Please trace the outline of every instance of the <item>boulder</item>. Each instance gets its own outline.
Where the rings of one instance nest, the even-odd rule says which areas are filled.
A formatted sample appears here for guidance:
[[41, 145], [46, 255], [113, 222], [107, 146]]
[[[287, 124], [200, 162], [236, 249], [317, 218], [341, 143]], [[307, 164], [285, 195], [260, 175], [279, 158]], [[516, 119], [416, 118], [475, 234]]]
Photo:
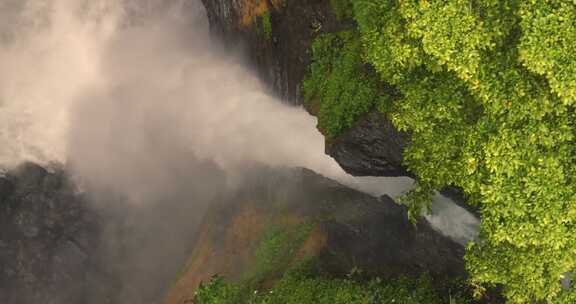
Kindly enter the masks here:
[[98, 235], [96, 231], [98, 226], [98, 218], [86, 208], [86, 203], [69, 182], [61, 168], [54, 167], [49, 170], [32, 163], [26, 163], [0, 177], [0, 303], [26, 304], [31, 303], [82, 303], [84, 290], [82, 283], [90, 266], [90, 248], [83, 244], [96, 244]]
[[419, 221], [415, 227], [408, 221], [406, 209], [385, 196], [379, 199], [351, 189], [306, 169], [262, 169], [247, 178], [243, 186], [219, 199], [211, 208], [202, 225], [193, 251], [180, 277], [168, 294], [165, 304], [190, 303], [200, 282], [209, 280], [212, 275], [218, 274], [237, 282], [250, 279], [255, 269], [260, 269], [261, 257], [258, 253], [267, 234], [279, 226], [289, 230], [310, 227], [303, 241], [290, 250], [291, 256], [286, 264], [278, 266], [275, 272], [265, 273], [262, 285], [269, 286], [288, 267], [306, 258], [316, 258], [326, 272], [343, 276], [355, 270], [371, 277], [394, 278], [401, 276], [415, 277], [427, 273], [439, 281], [466, 276], [463, 258], [464, 248], [450, 239], [433, 230], [425, 220]]

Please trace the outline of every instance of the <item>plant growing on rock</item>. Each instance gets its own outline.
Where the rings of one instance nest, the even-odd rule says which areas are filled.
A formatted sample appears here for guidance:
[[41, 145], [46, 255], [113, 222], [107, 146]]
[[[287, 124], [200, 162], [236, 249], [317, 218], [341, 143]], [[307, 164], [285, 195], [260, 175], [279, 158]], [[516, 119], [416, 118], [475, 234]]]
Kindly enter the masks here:
[[272, 35], [272, 29], [271, 16], [270, 11], [266, 11], [262, 16], [261, 19], [262, 17], [261, 23], [262, 21], [262, 29], [263, 33], [267, 39], [270, 39]]
[[312, 270], [314, 261], [309, 260], [295, 266], [288, 270], [274, 287], [268, 290], [245, 290], [243, 295], [236, 294], [234, 299], [231, 295], [240, 290], [238, 285], [225, 282], [221, 277], [216, 276], [209, 282], [201, 286], [196, 294], [195, 303], [202, 304], [225, 304], [230, 303], [243, 304], [344, 304], [400, 303], [405, 304], [461, 304], [472, 303], [471, 299], [459, 291], [446, 295], [435, 290], [429, 278], [425, 276], [417, 279], [410, 279], [404, 278], [393, 280], [387, 280], [375, 279], [363, 282], [349, 279], [333, 278], [319, 275]]
[[378, 88], [379, 82], [361, 59], [361, 42], [357, 39], [358, 33], [354, 31], [346, 31], [344, 32], [322, 35], [316, 39], [312, 47], [315, 60], [310, 67], [310, 72], [303, 83], [304, 98], [309, 103], [313, 103], [315, 99], [319, 99], [320, 103], [319, 114], [319, 127], [328, 138], [333, 138], [348, 128], [352, 126], [355, 121], [370, 110], [386, 100], [378, 95]]

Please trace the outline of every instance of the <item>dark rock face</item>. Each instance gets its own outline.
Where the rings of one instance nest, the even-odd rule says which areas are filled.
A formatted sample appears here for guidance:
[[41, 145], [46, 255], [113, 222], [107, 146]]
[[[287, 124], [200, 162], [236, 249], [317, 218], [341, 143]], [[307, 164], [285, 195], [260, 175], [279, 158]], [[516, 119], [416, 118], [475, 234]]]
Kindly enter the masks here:
[[[221, 172], [209, 164], [199, 164], [190, 169], [195, 175], [177, 175], [178, 168], [173, 171], [175, 183], [166, 192], [159, 194], [158, 201], [149, 201], [141, 205], [129, 204], [125, 198], [115, 192], [91, 189], [80, 194], [67, 174], [60, 168], [46, 169], [30, 162], [0, 176], [0, 304], [116, 304], [137, 303], [148, 304], [157, 303], [184, 263], [192, 247], [197, 225], [203, 214], [204, 207], [210, 199], [209, 195], [222, 187], [224, 180]], [[193, 183], [202, 175], [201, 183]]]
[[[310, 257], [316, 257], [322, 271], [337, 276], [349, 274], [354, 268], [371, 277], [394, 278], [401, 276], [416, 277], [426, 272], [439, 282], [446, 282], [446, 278], [466, 277], [463, 258], [465, 248], [435, 231], [426, 221], [422, 220], [415, 227], [408, 221], [406, 209], [385, 196], [379, 199], [346, 187], [306, 169], [274, 169], [260, 168], [245, 177], [243, 185], [235, 191], [225, 194], [210, 209], [199, 232], [200, 236], [188, 261], [186, 271], [168, 294], [165, 304], [178, 304], [191, 303], [199, 282], [209, 280], [213, 274], [220, 274], [231, 280], [242, 280], [258, 263], [255, 254], [261, 239], [268, 227], [280, 225], [312, 225], [314, 230], [302, 246], [291, 251], [300, 253], [294, 259]], [[275, 272], [269, 276], [278, 276]]]
[[352, 128], [346, 131], [327, 146], [326, 153], [332, 156], [346, 172], [358, 176], [412, 176], [402, 165], [403, 156], [402, 155], [403, 150], [408, 140], [407, 134], [399, 132], [394, 128], [390, 121], [386, 120], [381, 113], [375, 111], [368, 114], [362, 119]]
[[78, 284], [85, 281], [87, 270], [92, 268], [91, 254], [98, 235], [98, 218], [87, 210], [85, 202], [67, 181], [62, 171], [56, 168], [53, 173], [33, 164], [28, 163], [0, 178], [0, 303], [22, 304], [35, 303], [82, 303], [85, 296], [84, 284]]
[[[261, 31], [262, 17], [247, 18], [246, 15], [256, 14], [251, 7], [255, 1], [247, 0], [201, 0], [205, 5], [212, 32], [223, 40], [225, 45], [230, 48], [241, 48], [246, 52], [247, 58], [263, 79], [280, 97], [294, 104], [302, 104], [302, 97], [300, 91], [300, 84], [311, 61], [310, 45], [315, 37], [321, 33], [336, 31], [351, 26], [338, 21], [330, 9], [330, 0], [320, 0], [266, 1], [271, 21], [272, 32], [269, 37]], [[276, 5], [272, 3], [282, 3]]]
[[[232, 48], [239, 46], [245, 50], [250, 63], [256, 68], [264, 82], [268, 84], [277, 95], [295, 104], [302, 104], [303, 100], [300, 88], [301, 83], [311, 62], [311, 44], [318, 35], [353, 27], [352, 21], [339, 21], [332, 12], [329, 0], [304, 0], [284, 1], [283, 6], [270, 9], [272, 32], [269, 38], [262, 34], [257, 19], [251, 24], [243, 24], [243, 15], [246, 11], [248, 0], [202, 0], [206, 8], [212, 32], [224, 40], [224, 44]], [[410, 175], [402, 164], [402, 152], [407, 142], [408, 136], [396, 130], [386, 118], [375, 110], [330, 144], [326, 151], [349, 173], [355, 175], [388, 176]], [[274, 7], [271, 3], [268, 7]]]
[[396, 204], [389, 196], [383, 196], [379, 199], [346, 187], [307, 169], [297, 169], [269, 169], [254, 175], [253, 179], [248, 178], [247, 184], [241, 191], [234, 193], [222, 204], [220, 213], [226, 222], [231, 222], [238, 209], [243, 208], [242, 202], [260, 202], [260, 207], [274, 214], [280, 204], [283, 211], [319, 224], [327, 237], [327, 243], [322, 253], [321, 261], [329, 265], [331, 272], [347, 273], [351, 268], [356, 267], [380, 276], [416, 275], [427, 272], [439, 277], [465, 276], [463, 257], [465, 248], [434, 230], [427, 221], [421, 220], [415, 228], [408, 220], [406, 207]]
[[463, 259], [464, 247], [435, 231], [424, 219], [415, 227], [409, 222], [406, 207], [396, 204], [389, 196], [383, 196], [379, 200], [360, 192], [348, 188], [306, 169], [302, 169], [294, 173], [292, 183], [296, 183], [301, 190], [293, 197], [295, 201], [304, 203], [309, 210], [306, 216], [322, 218], [321, 224], [328, 238], [326, 248], [323, 252], [323, 260], [336, 272], [348, 273], [352, 268], [356, 267], [374, 275], [385, 277], [395, 277], [399, 275], [415, 276], [426, 272], [438, 277], [448, 277], [465, 276]]

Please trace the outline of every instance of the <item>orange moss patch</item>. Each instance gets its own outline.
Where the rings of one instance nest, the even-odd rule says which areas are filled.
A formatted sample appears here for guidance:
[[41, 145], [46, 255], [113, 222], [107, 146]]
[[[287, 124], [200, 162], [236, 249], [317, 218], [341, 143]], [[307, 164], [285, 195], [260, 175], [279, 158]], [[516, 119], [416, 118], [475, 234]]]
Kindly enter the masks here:
[[220, 272], [232, 280], [239, 280], [246, 271], [253, 264], [254, 252], [259, 243], [265, 228], [267, 220], [265, 214], [263, 214], [253, 206], [249, 205], [234, 219], [230, 229], [227, 232], [225, 244], [225, 250], [226, 254], [220, 262], [223, 264], [227, 272]]
[[271, 9], [269, 5], [270, 2], [274, 9], [279, 9], [282, 3], [282, 0], [244, 0], [242, 3], [242, 7], [241, 24], [246, 27], [252, 25], [256, 19], [258, 17], [263, 15]]
[[196, 246], [190, 259], [187, 263], [186, 270], [169, 291], [165, 301], [166, 304], [177, 304], [192, 303], [195, 290], [202, 281], [208, 280], [211, 276], [211, 265], [213, 249], [208, 230], [203, 229], [203, 232], [197, 242], [198, 246]]
[[[239, 203], [243, 207], [226, 223], [219, 223], [215, 215], [207, 216], [205, 221], [201, 226], [199, 236], [192, 254], [181, 276], [168, 292], [164, 304], [178, 304], [193, 303], [194, 293], [201, 282], [206, 282], [215, 274], [219, 274], [232, 281], [238, 281], [256, 265], [255, 253], [267, 228], [271, 225], [289, 226], [293, 227], [307, 223], [306, 217], [290, 212], [278, 214], [266, 208], [259, 208], [257, 203]], [[326, 244], [328, 238], [317, 224], [298, 250], [291, 262], [296, 263], [303, 258], [317, 255]], [[262, 284], [271, 288], [278, 278], [272, 278]]]
[[239, 215], [234, 218], [230, 229], [227, 242], [239, 242], [235, 245], [241, 245], [254, 242], [255, 236], [258, 236], [263, 229], [264, 224], [264, 215], [252, 205], [249, 205], [241, 211]]
[[250, 204], [246, 204], [225, 230], [221, 242], [214, 239], [216, 233], [211, 225], [215, 223], [205, 223], [201, 229], [201, 233], [190, 259], [183, 274], [169, 291], [165, 300], [164, 304], [176, 304], [193, 303], [194, 293], [201, 282], [206, 282], [215, 274], [220, 274], [231, 280], [239, 279], [249, 266], [253, 264], [254, 251], [260, 240], [266, 223], [266, 215]]
[[274, 224], [282, 226], [293, 226], [303, 224], [305, 223], [306, 218], [296, 214], [284, 214], [274, 219]]

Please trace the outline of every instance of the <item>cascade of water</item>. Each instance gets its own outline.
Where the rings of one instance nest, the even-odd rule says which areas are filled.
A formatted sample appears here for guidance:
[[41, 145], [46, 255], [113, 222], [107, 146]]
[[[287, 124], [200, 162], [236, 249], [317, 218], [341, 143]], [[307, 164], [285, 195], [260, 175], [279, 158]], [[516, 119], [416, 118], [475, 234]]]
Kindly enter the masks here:
[[[0, 76], [0, 165], [9, 166], [28, 160], [46, 164], [53, 161], [66, 163], [80, 180], [115, 188], [138, 202], [154, 197], [172, 183], [171, 170], [191, 156], [213, 160], [228, 173], [230, 183], [242, 178], [242, 169], [256, 162], [272, 166], [300, 166], [309, 168], [346, 185], [377, 196], [387, 194], [393, 197], [409, 188], [412, 183], [408, 178], [357, 178], [347, 175], [324, 151], [324, 138], [315, 128], [316, 120], [300, 108], [289, 106], [267, 94], [257, 78], [234, 56], [220, 49], [212, 43], [200, 1], [68, 0], [36, 1], [3, 1], [1, 13]], [[445, 198], [436, 196], [432, 215], [426, 217], [433, 226], [462, 243], [475, 238], [479, 220]]]

